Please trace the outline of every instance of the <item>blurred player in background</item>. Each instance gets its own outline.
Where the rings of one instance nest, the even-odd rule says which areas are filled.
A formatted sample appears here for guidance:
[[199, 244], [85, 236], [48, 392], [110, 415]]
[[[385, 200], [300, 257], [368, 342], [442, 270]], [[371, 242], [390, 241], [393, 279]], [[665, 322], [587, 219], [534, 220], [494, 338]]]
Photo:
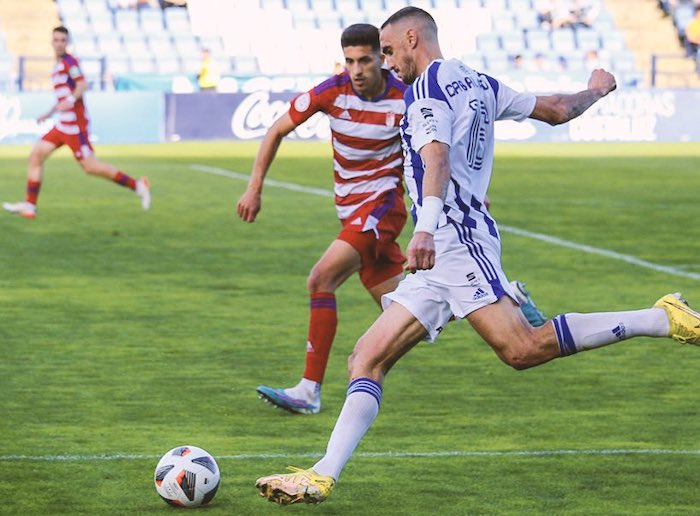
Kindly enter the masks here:
[[[320, 411], [320, 391], [337, 326], [335, 290], [357, 271], [362, 283], [378, 304], [382, 295], [394, 290], [402, 278], [404, 258], [396, 241], [405, 223], [406, 215], [403, 199], [403, 158], [398, 127], [405, 105], [403, 99], [404, 84], [382, 67], [383, 59], [379, 47], [378, 28], [368, 24], [358, 24], [347, 27], [340, 38], [345, 59], [345, 69], [292, 101], [289, 112], [276, 121], [266, 134], [258, 153], [247, 189], [238, 202], [237, 213], [245, 222], [253, 222], [261, 208], [263, 182], [283, 138], [318, 111], [325, 112], [330, 118], [333, 137], [336, 207], [343, 229], [313, 268], [307, 281], [310, 298], [310, 315], [306, 355], [306, 366], [301, 380], [295, 387], [283, 389], [262, 385], [257, 388], [259, 395], [276, 406], [301, 414], [314, 414]], [[538, 310], [523, 283], [514, 281], [513, 285], [524, 314], [533, 326], [543, 325], [547, 318]]]
[[46, 113], [37, 120], [42, 122], [51, 117], [54, 113], [58, 113], [58, 123], [36, 143], [29, 156], [26, 197], [25, 201], [16, 203], [3, 203], [3, 208], [12, 213], [31, 219], [36, 218], [37, 202], [44, 172], [44, 163], [53, 151], [65, 144], [71, 149], [77, 161], [86, 173], [111, 180], [134, 191], [141, 200], [142, 207], [146, 210], [150, 208], [150, 186], [147, 178], [134, 179], [112, 165], [97, 160], [89, 139], [88, 120], [83, 96], [89, 87], [80, 69], [77, 59], [65, 51], [69, 42], [69, 32], [63, 25], [53, 29], [52, 44], [56, 58], [56, 64], [52, 72], [52, 79], [58, 102]]
[[[542, 96], [516, 92], [496, 79], [477, 72], [457, 60], [443, 60], [435, 22], [427, 12], [415, 7], [406, 7], [393, 14], [382, 26], [380, 41], [389, 66], [411, 87], [405, 92], [406, 112], [401, 130], [409, 164], [404, 172], [409, 194], [417, 210], [417, 223], [407, 250], [409, 270], [414, 271], [383, 299], [384, 311], [357, 343], [349, 361], [349, 384], [347, 396], [327, 446], [326, 454], [310, 469], [260, 478], [256, 483], [261, 495], [280, 504], [303, 502], [316, 504], [326, 499], [353, 452], [377, 416], [382, 399], [385, 374], [422, 339], [434, 341], [451, 318], [465, 318], [503, 362], [518, 370], [639, 336], [671, 337], [681, 342], [700, 345], [700, 314], [690, 309], [677, 293], [663, 296], [650, 308], [623, 312], [569, 313], [556, 316], [551, 322], [535, 329], [527, 325], [517, 307], [500, 263], [500, 241], [497, 225], [481, 205], [491, 177], [494, 153], [494, 121], [501, 119], [523, 120], [528, 117], [554, 125], [569, 122], [616, 88], [614, 76], [599, 68], [592, 72], [586, 89], [577, 93]], [[420, 477], [419, 486], [427, 480]]]

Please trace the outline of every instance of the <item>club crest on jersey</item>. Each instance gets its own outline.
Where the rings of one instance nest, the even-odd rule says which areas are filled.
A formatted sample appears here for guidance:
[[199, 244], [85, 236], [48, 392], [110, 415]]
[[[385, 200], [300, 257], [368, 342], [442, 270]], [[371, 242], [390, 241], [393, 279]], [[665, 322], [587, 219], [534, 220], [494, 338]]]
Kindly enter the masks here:
[[385, 125], [388, 127], [395, 127], [396, 113], [395, 113], [391, 111], [386, 113]]

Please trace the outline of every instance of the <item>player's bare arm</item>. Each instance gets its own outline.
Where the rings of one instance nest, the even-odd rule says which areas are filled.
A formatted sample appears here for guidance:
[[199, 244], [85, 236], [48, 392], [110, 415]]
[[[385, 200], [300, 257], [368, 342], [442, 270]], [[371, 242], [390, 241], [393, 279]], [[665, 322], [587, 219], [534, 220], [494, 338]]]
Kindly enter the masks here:
[[242, 221], [253, 223], [261, 208], [261, 197], [264, 180], [275, 157], [280, 144], [285, 136], [298, 126], [293, 122], [289, 113], [285, 113], [270, 127], [262, 141], [255, 160], [248, 185], [246, 190], [237, 203], [237, 212]]
[[[426, 212], [432, 208], [425, 203], [428, 198], [437, 199], [444, 201], [450, 176], [449, 159], [449, 146], [440, 142], [434, 141], [421, 147], [420, 154], [425, 166], [425, 172], [423, 180], [423, 196], [424, 202], [414, 234], [407, 248], [408, 261], [406, 269], [412, 272], [417, 270], [430, 269], [435, 265], [435, 248], [433, 238], [433, 234], [435, 230], [435, 224], [431, 223], [429, 228], [422, 229], [425, 217], [431, 215]], [[434, 209], [442, 209], [437, 204]]]
[[596, 102], [616, 89], [615, 77], [610, 73], [602, 69], [595, 69], [588, 80], [588, 89], [572, 94], [559, 94], [544, 96], [538, 96], [535, 107], [530, 117], [553, 125], [563, 124], [579, 116]]

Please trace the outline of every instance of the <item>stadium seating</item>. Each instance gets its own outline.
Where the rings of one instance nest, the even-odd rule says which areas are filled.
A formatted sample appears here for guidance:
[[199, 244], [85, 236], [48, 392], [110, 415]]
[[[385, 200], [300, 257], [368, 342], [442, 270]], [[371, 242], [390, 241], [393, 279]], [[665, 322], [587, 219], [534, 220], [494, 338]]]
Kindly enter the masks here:
[[[198, 71], [202, 48], [209, 48], [225, 74], [248, 76], [258, 74], [331, 74], [334, 63], [342, 59], [338, 42], [341, 29], [353, 23], [366, 22], [378, 24], [394, 11], [409, 4], [428, 9], [439, 23], [445, 55], [469, 56], [471, 63], [493, 73], [517, 68], [513, 56], [548, 60], [554, 65], [566, 62], [568, 71], [584, 71], [583, 59], [586, 52], [596, 50], [614, 67], [632, 75], [636, 70], [621, 34], [602, 5], [602, 0], [593, 0], [601, 7], [592, 27], [550, 30], [540, 26], [535, 0], [240, 0], [233, 19], [218, 19], [220, 12], [197, 12], [205, 18], [204, 30], [192, 24], [186, 8], [173, 7], [167, 8], [122, 9], [114, 0], [55, 0], [62, 22], [73, 32], [76, 52], [80, 58], [95, 60], [106, 57], [108, 72], [114, 76], [131, 73], [183, 74], [192, 75]], [[96, 65], [90, 65], [90, 74], [98, 73]], [[265, 44], [272, 33], [275, 37], [273, 44]], [[206, 2], [192, 2], [191, 9]]]

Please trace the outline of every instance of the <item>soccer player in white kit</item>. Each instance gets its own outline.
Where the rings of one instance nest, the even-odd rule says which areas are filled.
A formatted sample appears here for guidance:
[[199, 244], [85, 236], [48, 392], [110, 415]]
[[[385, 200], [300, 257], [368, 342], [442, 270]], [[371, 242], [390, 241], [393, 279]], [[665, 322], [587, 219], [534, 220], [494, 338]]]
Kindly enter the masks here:
[[474, 70], [459, 61], [442, 59], [434, 19], [420, 8], [406, 7], [393, 14], [382, 26], [380, 42], [388, 64], [410, 88], [405, 92], [406, 112], [401, 127], [405, 154], [405, 178], [414, 207], [415, 231], [407, 249], [409, 270], [415, 271], [383, 298], [384, 311], [357, 343], [349, 361], [350, 382], [345, 401], [323, 457], [312, 468], [259, 478], [256, 484], [261, 495], [276, 503], [320, 503], [329, 495], [348, 459], [378, 414], [385, 375], [398, 360], [422, 339], [433, 341], [451, 318], [465, 318], [505, 363], [518, 370], [533, 367], [557, 358], [638, 336], [671, 337], [683, 343], [700, 344], [700, 314], [690, 309], [678, 294], [664, 295], [652, 308], [623, 312], [561, 314], [542, 327], [531, 327], [518, 309], [500, 262], [500, 241], [497, 225], [481, 202], [486, 192], [492, 171], [495, 120], [534, 118], [554, 125], [569, 122], [616, 88], [614, 76], [603, 70], [593, 70], [586, 90], [570, 95], [537, 96], [515, 92], [497, 80]]

